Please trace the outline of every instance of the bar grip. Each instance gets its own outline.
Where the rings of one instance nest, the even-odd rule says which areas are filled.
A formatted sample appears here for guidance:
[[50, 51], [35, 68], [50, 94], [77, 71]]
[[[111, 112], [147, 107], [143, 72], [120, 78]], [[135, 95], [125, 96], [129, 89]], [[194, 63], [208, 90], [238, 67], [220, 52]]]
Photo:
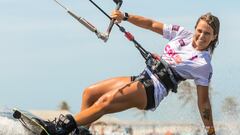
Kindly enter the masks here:
[[[114, 24], [115, 20], [116, 19], [111, 19], [110, 23], [107, 30], [106, 35], [108, 35], [108, 37], [110, 33]], [[114, 0], [114, 1], [117, 5], [118, 6], [114, 9], [119, 10], [122, 4], [122, 0]]]

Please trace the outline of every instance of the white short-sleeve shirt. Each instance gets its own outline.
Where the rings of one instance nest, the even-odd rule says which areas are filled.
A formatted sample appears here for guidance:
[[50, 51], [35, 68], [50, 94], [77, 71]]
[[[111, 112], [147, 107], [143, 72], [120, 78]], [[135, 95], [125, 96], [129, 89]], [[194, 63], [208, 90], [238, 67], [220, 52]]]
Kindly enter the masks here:
[[197, 51], [197, 50], [193, 48], [192, 42], [193, 38], [193, 33], [177, 25], [170, 25], [164, 24], [163, 35], [163, 37], [169, 40], [168, 44], [165, 46], [163, 56], [162, 54], [162, 59], [163, 59], [171, 65], [183, 78], [188, 79], [193, 79], [196, 85], [208, 86], [209, 85], [212, 74], [211, 57], [211, 55], [209, 51]]
[[[161, 57], [163, 59], [168, 63], [169, 63], [171, 67], [175, 69], [177, 73], [186, 79], [193, 79], [196, 85], [208, 86], [212, 75], [211, 56], [209, 51], [197, 51], [197, 50], [193, 48], [192, 42], [193, 38], [193, 33], [184, 29], [185, 28], [175, 25], [170, 25], [164, 24], [163, 35], [163, 37], [169, 40], [168, 44], [165, 46], [164, 51]], [[150, 110], [154, 111], [157, 108], [160, 103], [167, 95], [168, 94], [166, 88], [162, 85], [160, 81], [156, 79], [152, 73], [147, 69], [145, 69], [153, 81], [154, 85], [154, 93], [155, 107]]]

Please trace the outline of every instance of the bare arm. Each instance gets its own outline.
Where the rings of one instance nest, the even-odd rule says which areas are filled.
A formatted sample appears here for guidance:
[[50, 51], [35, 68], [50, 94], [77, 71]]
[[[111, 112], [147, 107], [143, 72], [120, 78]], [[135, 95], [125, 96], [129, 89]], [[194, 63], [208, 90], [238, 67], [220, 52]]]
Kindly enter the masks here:
[[[163, 23], [161, 22], [155, 21], [151, 19], [136, 15], [130, 14], [129, 13], [129, 17], [127, 21], [139, 27], [150, 30], [159, 34], [163, 35]], [[118, 10], [114, 10], [111, 17], [115, 19], [119, 22], [121, 22], [123, 20], [124, 14]]]
[[215, 131], [213, 123], [212, 114], [211, 106], [209, 98], [209, 94], [208, 93], [209, 89], [208, 86], [202, 86], [198, 85], [197, 88], [198, 102], [198, 106], [202, 120], [206, 128], [208, 135], [215, 135]]

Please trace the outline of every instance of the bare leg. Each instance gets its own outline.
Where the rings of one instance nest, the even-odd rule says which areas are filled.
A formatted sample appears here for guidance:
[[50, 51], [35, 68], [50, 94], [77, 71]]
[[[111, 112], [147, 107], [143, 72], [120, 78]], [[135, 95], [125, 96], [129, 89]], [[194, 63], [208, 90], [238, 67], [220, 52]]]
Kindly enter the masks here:
[[[81, 112], [82, 111], [88, 108], [94, 104], [100, 97], [106, 93], [115, 89], [117, 89], [125, 85], [126, 81], [129, 81], [130, 83], [130, 77], [120, 77], [116, 78], [113, 78], [99, 82], [93, 85], [92, 85], [84, 90], [82, 98]], [[118, 81], [120, 80], [125, 80], [123, 81]]]
[[[131, 78], [129, 77], [116, 77], [118, 78], [113, 78], [99, 82], [93, 85], [92, 85], [84, 90], [82, 98], [81, 112], [90, 107], [103, 95], [108, 92], [112, 90], [117, 89], [125, 85], [125, 81], [118, 81], [121, 80], [125, 80], [130, 82]], [[90, 127], [90, 124], [86, 125], [84, 126], [88, 128]], [[77, 118], [79, 114], [78, 113], [75, 117], [76, 120]]]
[[79, 125], [86, 125], [91, 123], [99, 118], [103, 115], [108, 113], [112, 113], [121, 111], [134, 107], [136, 107], [140, 109], [144, 109], [147, 103], [147, 99], [146, 94], [144, 87], [140, 82], [136, 82], [127, 87], [120, 89], [118, 89], [127, 84], [131, 81], [129, 77], [120, 77], [122, 78], [117, 78], [104, 81], [99, 83], [95, 85], [93, 85], [95, 91], [102, 91], [98, 93], [97, 93], [95, 98], [98, 100], [96, 100], [92, 99], [92, 106], [90, 101], [87, 103], [84, 101], [82, 106], [83, 108], [81, 112], [76, 115], [75, 119]]

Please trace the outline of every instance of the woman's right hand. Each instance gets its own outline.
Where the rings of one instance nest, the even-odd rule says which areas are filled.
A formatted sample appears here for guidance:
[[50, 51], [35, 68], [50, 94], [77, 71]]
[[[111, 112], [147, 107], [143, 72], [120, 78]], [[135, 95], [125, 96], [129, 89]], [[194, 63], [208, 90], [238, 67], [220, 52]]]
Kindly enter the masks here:
[[124, 15], [121, 11], [117, 10], [113, 10], [115, 11], [112, 11], [111, 18], [116, 20], [115, 23], [121, 23], [122, 19], [123, 21]]
[[160, 61], [161, 60], [161, 56], [156, 53], [151, 53], [152, 57], [155, 59]]

